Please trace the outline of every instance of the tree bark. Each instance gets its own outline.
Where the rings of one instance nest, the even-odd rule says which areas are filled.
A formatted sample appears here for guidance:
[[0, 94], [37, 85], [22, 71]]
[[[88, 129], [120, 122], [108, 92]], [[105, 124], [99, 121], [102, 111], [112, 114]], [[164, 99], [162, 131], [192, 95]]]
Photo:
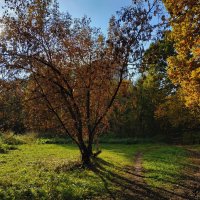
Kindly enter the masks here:
[[81, 152], [82, 162], [83, 166], [86, 166], [87, 167], [91, 165], [91, 158], [92, 154], [91, 150], [90, 152], [88, 148], [84, 148]]

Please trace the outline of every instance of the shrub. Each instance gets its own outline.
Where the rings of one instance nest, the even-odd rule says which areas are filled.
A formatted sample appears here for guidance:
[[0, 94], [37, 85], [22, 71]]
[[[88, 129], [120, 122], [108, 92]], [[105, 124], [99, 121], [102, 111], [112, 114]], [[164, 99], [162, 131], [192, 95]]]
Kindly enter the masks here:
[[37, 137], [37, 134], [33, 133], [29, 133], [22, 135], [17, 135], [11, 132], [7, 132], [7, 133], [2, 134], [2, 139], [3, 143], [10, 145], [16, 145], [27, 144], [35, 142]]
[[37, 141], [38, 144], [68, 144], [72, 142], [72, 140], [68, 138], [61, 138], [55, 137], [57, 138], [38, 138]]
[[10, 145], [15, 145], [24, 144], [24, 142], [18, 138], [15, 138], [17, 137], [13, 134], [15, 133], [9, 132], [6, 133], [2, 135], [2, 139], [3, 143]]
[[16, 146], [12, 145], [4, 144], [0, 141], [0, 153], [6, 153], [10, 150], [16, 150], [17, 149]]

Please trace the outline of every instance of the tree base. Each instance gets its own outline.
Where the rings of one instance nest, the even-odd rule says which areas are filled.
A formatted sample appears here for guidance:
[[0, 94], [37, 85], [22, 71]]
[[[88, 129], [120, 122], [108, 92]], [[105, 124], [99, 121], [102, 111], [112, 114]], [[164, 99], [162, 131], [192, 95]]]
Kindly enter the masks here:
[[97, 158], [96, 157], [103, 151], [100, 150], [98, 151], [94, 153], [93, 152], [93, 157]]

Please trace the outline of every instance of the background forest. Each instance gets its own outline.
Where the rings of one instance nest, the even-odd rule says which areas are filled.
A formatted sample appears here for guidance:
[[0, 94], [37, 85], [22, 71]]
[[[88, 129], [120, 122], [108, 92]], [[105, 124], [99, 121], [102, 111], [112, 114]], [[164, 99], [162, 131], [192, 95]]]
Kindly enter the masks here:
[[[169, 77], [167, 73], [168, 66], [167, 63], [167, 58], [176, 54], [173, 46], [173, 42], [169, 41], [165, 38], [151, 44], [149, 48], [145, 51], [145, 55], [143, 59], [141, 68], [133, 82], [128, 79], [124, 81], [125, 85], [117, 97], [120, 104], [120, 106], [116, 105], [114, 108], [114, 112], [109, 116], [109, 125], [103, 133], [106, 136], [109, 132], [110, 137], [125, 138], [123, 137], [139, 139], [145, 138], [154, 140], [158, 140], [170, 142], [187, 143], [199, 143], [200, 138], [199, 133], [199, 113], [187, 106], [183, 93], [180, 87], [174, 84]], [[34, 102], [26, 101], [26, 86], [16, 87], [18, 80], [5, 82], [6, 86], [6, 90], [2, 90], [1, 95], [1, 132], [12, 131], [17, 134], [22, 134], [28, 132], [37, 132], [41, 134], [41, 136], [54, 136], [63, 137], [64, 135], [56, 126], [57, 121], [48, 110], [42, 109]], [[152, 64], [144, 64], [147, 62]]]
[[[200, 126], [200, 94], [199, 90], [200, 86], [199, 82], [200, 78], [199, 63], [199, 24], [198, 1], [177, 1], [174, 7], [170, 0], [163, 1], [168, 14], [160, 16], [164, 11], [157, 8], [149, 19], [157, 15], [162, 19], [160, 24], [164, 27], [156, 37], [155, 39], [146, 38], [140, 39], [146, 41], [149, 39], [150, 45], [143, 45], [143, 50], [136, 45], [134, 51], [129, 51], [129, 57], [137, 54], [142, 55], [142, 56], [133, 69], [131, 64], [126, 63], [127, 70], [123, 76], [123, 82], [116, 97], [112, 112], [109, 113], [102, 130], [101, 135], [117, 138], [132, 138], [136, 140], [144, 139], [180, 143], [200, 143], [200, 138], [199, 134]], [[51, 136], [65, 137], [65, 134], [52, 110], [45, 106], [44, 99], [36, 95], [38, 88], [33, 81], [34, 75], [23, 77], [25, 72], [20, 72], [21, 75], [13, 76], [17, 69], [13, 69], [10, 73], [10, 68], [5, 70], [5, 65], [10, 66], [5, 61], [6, 57], [4, 52], [13, 53], [16, 51], [9, 52], [4, 41], [14, 38], [27, 33], [19, 32], [17, 36], [11, 35], [13, 30], [7, 35], [1, 34], [1, 60], [0, 119], [0, 130], [3, 132], [11, 131], [17, 134], [23, 134], [29, 132], [36, 132], [43, 136]], [[116, 33], [113, 25], [115, 21], [122, 19], [123, 25], [129, 21], [128, 14], [134, 14], [133, 7], [125, 8], [120, 11], [116, 17], [111, 18], [110, 23], [110, 29], [107, 39], [114, 37]], [[45, 22], [36, 21], [43, 16], [38, 6], [46, 3], [45, 2], [35, 1], [29, 11], [33, 13], [34, 8], [37, 16], [30, 14], [26, 16], [39, 23], [35, 28], [41, 29], [41, 23]], [[86, 18], [76, 22], [74, 31], [84, 27], [90, 31], [89, 22]], [[118, 28], [124, 38], [130, 36], [125, 41], [131, 45], [131, 35], [127, 35], [130, 31], [128, 26], [124, 28], [119, 26]], [[48, 10], [48, 12], [53, 12], [53, 16], [60, 15], [57, 23], [66, 23], [55, 6], [52, 11]], [[5, 13], [1, 23], [6, 23], [8, 27], [13, 23]], [[101, 33], [96, 31], [97, 41], [103, 43], [104, 37]], [[11, 4], [16, 2], [10, 1], [9, 9], [16, 10], [19, 15], [22, 11], [17, 7], [13, 9]], [[112, 91], [111, 81], [103, 85], [102, 88], [109, 86]], [[137, 18], [136, 24], [140, 25], [142, 19]], [[127, 45], [120, 50], [125, 52], [128, 48]], [[146, 34], [150, 33], [147, 27], [144, 33]], [[45, 88], [46, 90], [53, 91], [53, 89]], [[100, 45], [96, 48], [105, 48]], [[19, 59], [17, 64], [22, 64]], [[118, 43], [124, 42], [119, 39]], [[27, 5], [23, 5], [25, 10]], [[22, 40], [26, 41], [25, 36]]]

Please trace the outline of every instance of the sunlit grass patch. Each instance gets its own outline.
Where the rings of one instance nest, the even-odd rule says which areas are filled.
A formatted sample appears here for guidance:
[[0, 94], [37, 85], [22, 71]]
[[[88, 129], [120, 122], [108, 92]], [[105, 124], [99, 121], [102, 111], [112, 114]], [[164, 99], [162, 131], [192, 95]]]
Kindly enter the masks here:
[[94, 168], [90, 169], [80, 168], [80, 156], [78, 148], [74, 145], [70, 144], [41, 144], [33, 143], [29, 144], [17, 145], [17, 150], [9, 151], [5, 154], [0, 154], [0, 199], [75, 199], [82, 199], [99, 197], [104, 198], [108, 197], [110, 192], [115, 194], [121, 191], [121, 186], [113, 181], [125, 181], [121, 184], [127, 184], [125, 179], [134, 178], [129, 176], [126, 170], [134, 170], [134, 158], [137, 152], [142, 152], [145, 181], [151, 187], [157, 187], [168, 188], [172, 187], [172, 183], [176, 182], [181, 174], [182, 166], [186, 159], [186, 155], [183, 149], [178, 147], [147, 144], [143, 145], [105, 144], [101, 146], [102, 152], [96, 160], [93, 160], [94, 164]]
[[[17, 150], [8, 152], [7, 154], [0, 154], [0, 163], [1, 161], [0, 170], [0, 199], [11, 199], [14, 197], [17, 199], [55, 199], [79, 199], [106, 193], [105, 184], [102, 179], [98, 174], [91, 170], [79, 168], [75, 168], [74, 170], [57, 170], [59, 167], [71, 165], [73, 169], [73, 164], [80, 161], [80, 157], [79, 152], [76, 146], [72, 145], [41, 144], [40, 144], [26, 144], [22, 145], [19, 145]], [[100, 158], [112, 164], [110, 165], [104, 165], [105, 169], [101, 171], [108, 170], [105, 174], [109, 175], [109, 170], [120, 175], [120, 170], [113, 166], [122, 166], [131, 162], [131, 157], [129, 160], [122, 152], [118, 154], [110, 149], [111, 150], [104, 150]], [[110, 180], [109, 189], [113, 191], [119, 188], [117, 186], [113, 185]]]

